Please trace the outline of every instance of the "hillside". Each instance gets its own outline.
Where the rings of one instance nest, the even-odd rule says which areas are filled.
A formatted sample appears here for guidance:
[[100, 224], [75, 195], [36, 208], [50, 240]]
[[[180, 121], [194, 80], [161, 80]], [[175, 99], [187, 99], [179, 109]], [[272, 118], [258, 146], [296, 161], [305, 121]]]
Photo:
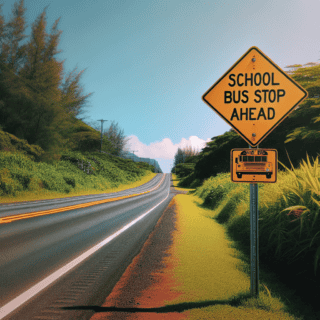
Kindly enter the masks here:
[[45, 151], [38, 146], [28, 144], [26, 140], [20, 139], [13, 135], [0, 130], [0, 202], [5, 202], [42, 199], [88, 194], [107, 192], [112, 192], [141, 185], [155, 176], [154, 167], [144, 162], [138, 162], [98, 152], [67, 151], [56, 154], [54, 158], [48, 156]]

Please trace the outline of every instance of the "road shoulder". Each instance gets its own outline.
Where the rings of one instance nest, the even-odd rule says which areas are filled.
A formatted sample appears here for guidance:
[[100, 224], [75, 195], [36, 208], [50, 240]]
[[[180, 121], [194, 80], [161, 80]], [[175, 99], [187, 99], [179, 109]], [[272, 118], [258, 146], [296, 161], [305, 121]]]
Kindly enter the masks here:
[[295, 319], [280, 310], [276, 312], [250, 306], [238, 306], [232, 305], [233, 297], [242, 292], [248, 291], [250, 280], [239, 268], [240, 261], [236, 258], [234, 252], [225, 236], [224, 228], [213, 220], [206, 218], [194, 202], [194, 196], [182, 194], [173, 198], [140, 252], [134, 259], [101, 307], [91, 320], [108, 319], [127, 319], [131, 320], [146, 319], [205, 319]]

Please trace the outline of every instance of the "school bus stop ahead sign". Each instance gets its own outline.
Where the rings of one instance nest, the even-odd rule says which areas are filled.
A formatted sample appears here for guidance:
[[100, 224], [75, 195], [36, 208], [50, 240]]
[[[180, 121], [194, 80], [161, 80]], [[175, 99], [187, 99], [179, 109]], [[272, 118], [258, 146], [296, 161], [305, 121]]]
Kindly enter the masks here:
[[308, 94], [303, 88], [292, 79], [264, 54], [256, 47], [252, 47], [202, 96], [203, 100], [243, 137], [251, 146], [255, 147], [278, 125], [294, 110], [296, 106], [306, 98]]

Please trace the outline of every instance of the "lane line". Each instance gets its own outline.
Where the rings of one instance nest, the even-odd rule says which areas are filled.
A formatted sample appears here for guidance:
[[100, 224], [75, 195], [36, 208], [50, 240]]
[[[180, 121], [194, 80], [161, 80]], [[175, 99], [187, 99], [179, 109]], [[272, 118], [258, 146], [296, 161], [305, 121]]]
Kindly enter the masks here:
[[2, 307], [0, 309], [0, 320], [2, 319], [19, 307], [57, 280], [97, 251], [104, 246], [135, 224], [142, 219], [167, 199], [170, 193], [170, 189], [169, 187], [168, 194], [165, 199], [164, 199], [155, 206], [140, 216], [129, 223], [113, 234], [97, 244], [70, 262], [42, 280], [23, 293], [18, 296]]
[[52, 214], [76, 209], [83, 208], [99, 204], [105, 203], [122, 200], [123, 199], [134, 197], [144, 194], [149, 193], [157, 189], [162, 183], [165, 177], [164, 175], [161, 180], [158, 185], [157, 185], [153, 188], [147, 191], [136, 194], [135, 194], [124, 196], [102, 200], [90, 202], [85, 203], [71, 206], [68, 206], [60, 208], [41, 211], [20, 214], [2, 217], [0, 219], [0, 224], [13, 222], [18, 220], [30, 218], [39, 216]]

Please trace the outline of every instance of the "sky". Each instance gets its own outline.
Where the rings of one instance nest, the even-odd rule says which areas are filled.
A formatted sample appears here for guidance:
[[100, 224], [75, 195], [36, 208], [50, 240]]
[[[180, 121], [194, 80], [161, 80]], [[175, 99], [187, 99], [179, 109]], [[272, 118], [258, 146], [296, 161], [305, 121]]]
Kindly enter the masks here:
[[[105, 128], [114, 120], [129, 139], [127, 148], [138, 156], [156, 159], [163, 172], [170, 172], [178, 147], [191, 146], [200, 151], [211, 138], [222, 134], [232, 128], [202, 100], [202, 96], [251, 46], [256, 46], [283, 70], [288, 71], [285, 67], [294, 64], [318, 63], [320, 58], [320, 22], [319, 18], [320, 0], [217, 0], [211, 1], [183, 0], [25, 0], [27, 27], [26, 34], [30, 35], [31, 25], [48, 5], [46, 12], [48, 34], [56, 18], [61, 17], [58, 27], [62, 32], [58, 48], [63, 51], [55, 57], [59, 60], [65, 60], [64, 69], [66, 74], [75, 68], [79, 71], [85, 70], [81, 78], [84, 94], [92, 93], [88, 100], [84, 122], [101, 125], [98, 119], [106, 119]], [[6, 21], [10, 18], [14, 0], [0, 1], [3, 5], [2, 12]]]

